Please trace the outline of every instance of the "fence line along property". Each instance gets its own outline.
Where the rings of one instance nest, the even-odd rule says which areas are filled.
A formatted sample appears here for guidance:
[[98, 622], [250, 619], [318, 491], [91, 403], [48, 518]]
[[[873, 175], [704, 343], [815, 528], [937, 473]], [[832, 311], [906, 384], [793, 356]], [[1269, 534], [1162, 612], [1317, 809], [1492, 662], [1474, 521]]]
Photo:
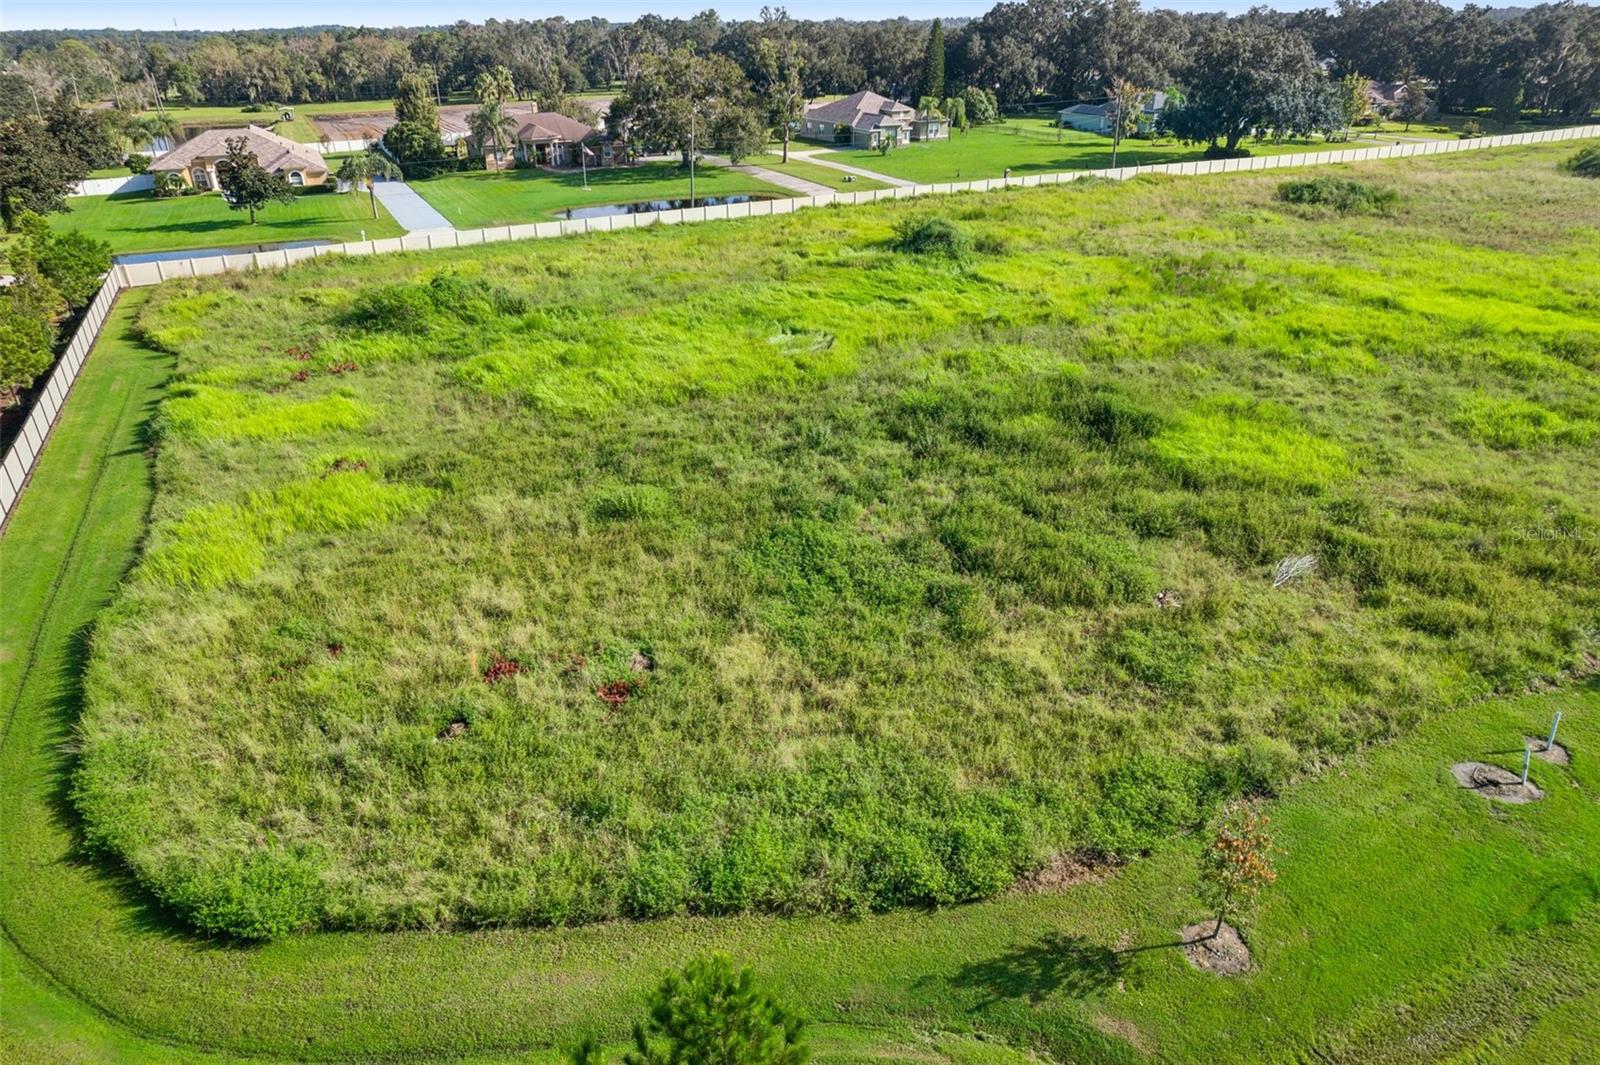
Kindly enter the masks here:
[[920, 196], [1043, 186], [1096, 177], [1123, 180], [1146, 174], [1193, 176], [1379, 160], [1595, 138], [1600, 138], [1600, 124], [1452, 141], [1433, 141], [1291, 154], [1048, 173], [1009, 178], [920, 185], [604, 217], [545, 222], [471, 230], [436, 231], [378, 240], [113, 266], [0, 467], [0, 516], [8, 518], [119, 290], [154, 285], [170, 280], [231, 272], [281, 268], [327, 255], [365, 255], [464, 247], [509, 240], [538, 239], [623, 230], [658, 224], [682, 224], [783, 214], [833, 204], [860, 204]]

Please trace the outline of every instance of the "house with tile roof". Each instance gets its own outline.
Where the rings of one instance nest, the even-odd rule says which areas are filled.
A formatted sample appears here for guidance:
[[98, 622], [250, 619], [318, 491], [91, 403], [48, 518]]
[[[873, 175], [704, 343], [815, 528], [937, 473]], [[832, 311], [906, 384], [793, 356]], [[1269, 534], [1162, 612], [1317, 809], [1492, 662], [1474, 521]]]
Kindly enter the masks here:
[[555, 167], [576, 167], [581, 164], [605, 166], [618, 161], [611, 139], [587, 124], [556, 112], [533, 112], [516, 133], [516, 158], [524, 164]]
[[948, 122], [934, 114], [920, 114], [912, 107], [868, 90], [863, 90], [845, 98], [816, 105], [808, 109], [800, 123], [798, 134], [801, 138], [833, 144], [847, 144], [861, 148], [877, 148], [886, 142], [892, 145], [902, 145], [915, 140], [947, 139], [949, 135]]
[[314, 146], [299, 143], [257, 126], [252, 125], [242, 128], [216, 128], [203, 130], [187, 141], [152, 161], [148, 168], [151, 173], [178, 173], [187, 185], [203, 191], [219, 188], [216, 167], [228, 155], [227, 140], [242, 137], [260, 165], [269, 172], [283, 175], [291, 186], [318, 186], [327, 182], [329, 170], [321, 154]]

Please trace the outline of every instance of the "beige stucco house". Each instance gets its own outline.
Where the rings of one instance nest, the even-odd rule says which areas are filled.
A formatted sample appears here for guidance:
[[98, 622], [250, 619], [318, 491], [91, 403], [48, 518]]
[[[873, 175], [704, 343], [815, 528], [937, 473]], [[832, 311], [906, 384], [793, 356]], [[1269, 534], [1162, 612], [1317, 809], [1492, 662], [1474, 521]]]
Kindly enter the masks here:
[[242, 128], [216, 128], [202, 131], [170, 152], [163, 154], [151, 162], [149, 169], [152, 173], [177, 173], [192, 187], [204, 191], [219, 188], [216, 170], [217, 161], [227, 158], [227, 140], [243, 137], [263, 168], [270, 172], [280, 174], [293, 186], [319, 186], [328, 180], [329, 170], [321, 154], [314, 146], [302, 144], [251, 124]]
[[845, 98], [816, 105], [808, 109], [800, 123], [799, 136], [804, 139], [836, 143], [847, 143], [859, 148], [876, 148], [885, 143], [903, 145], [915, 140], [947, 139], [949, 135], [948, 122], [934, 114], [920, 114], [910, 106], [868, 90], [864, 90]]

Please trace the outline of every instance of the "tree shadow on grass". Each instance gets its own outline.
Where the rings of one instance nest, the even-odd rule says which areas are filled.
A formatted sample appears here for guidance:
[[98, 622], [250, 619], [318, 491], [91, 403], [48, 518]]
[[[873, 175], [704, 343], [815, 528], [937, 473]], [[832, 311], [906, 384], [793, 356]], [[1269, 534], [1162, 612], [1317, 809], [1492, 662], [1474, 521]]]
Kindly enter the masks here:
[[1057, 993], [1076, 999], [1087, 998], [1115, 984], [1123, 975], [1126, 965], [1124, 954], [1078, 936], [1051, 931], [1031, 943], [1017, 946], [993, 958], [969, 963], [957, 971], [949, 983], [955, 987], [987, 991], [989, 996], [974, 1009], [982, 1009], [1008, 999], [1024, 999], [1034, 1005]]

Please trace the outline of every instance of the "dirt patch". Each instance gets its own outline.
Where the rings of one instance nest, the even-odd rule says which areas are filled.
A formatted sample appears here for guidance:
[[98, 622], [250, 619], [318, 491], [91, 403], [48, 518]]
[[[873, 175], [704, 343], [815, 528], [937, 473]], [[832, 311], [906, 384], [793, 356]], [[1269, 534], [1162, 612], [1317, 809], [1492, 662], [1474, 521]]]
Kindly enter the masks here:
[[1151, 1049], [1149, 1041], [1138, 1027], [1126, 1019], [1105, 1014], [1093, 1014], [1090, 1019], [1092, 1024], [1102, 1032], [1125, 1041], [1142, 1053], [1149, 1054]]
[[435, 742], [452, 740], [465, 734], [469, 727], [466, 721], [458, 718], [445, 726], [435, 737]]
[[631, 671], [636, 673], [651, 672], [655, 669], [655, 663], [652, 657], [642, 650], [634, 651], [630, 664]]
[[1570, 755], [1566, 748], [1560, 743], [1549, 745], [1544, 738], [1524, 737], [1525, 743], [1532, 751], [1534, 757], [1553, 765], [1565, 766], [1570, 765]]
[[1520, 775], [1502, 767], [1480, 762], [1471, 761], [1458, 763], [1451, 767], [1452, 774], [1462, 788], [1474, 791], [1488, 799], [1511, 804], [1526, 804], [1543, 798], [1543, 791], [1530, 781], [1525, 785], [1521, 783]]
[[1195, 968], [1225, 976], [1238, 975], [1249, 971], [1251, 967], [1250, 952], [1236, 928], [1226, 923], [1213, 935], [1216, 922], [1212, 920], [1186, 926], [1181, 931], [1184, 952]]
[[635, 682], [630, 680], [615, 680], [600, 684], [596, 689], [596, 694], [599, 699], [612, 706], [619, 706], [626, 702], [633, 694], [637, 686]]
[[1039, 894], [1056, 893], [1076, 885], [1103, 879], [1115, 868], [1109, 862], [1093, 860], [1080, 854], [1066, 853], [1056, 855], [1043, 867], [1019, 878], [1012, 884], [1011, 894]]

